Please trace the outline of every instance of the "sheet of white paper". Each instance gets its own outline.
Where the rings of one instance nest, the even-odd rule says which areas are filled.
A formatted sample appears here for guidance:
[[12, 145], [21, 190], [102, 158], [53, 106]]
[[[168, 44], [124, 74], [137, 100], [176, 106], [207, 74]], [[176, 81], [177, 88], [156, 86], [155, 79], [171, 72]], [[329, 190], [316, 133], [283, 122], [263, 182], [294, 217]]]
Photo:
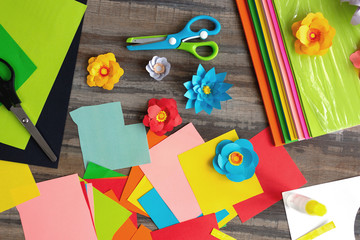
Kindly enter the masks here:
[[312, 216], [300, 212], [285, 205], [285, 208], [292, 240], [296, 239], [317, 228], [331, 221], [335, 223], [336, 228], [325, 233], [316, 238], [316, 240], [355, 240], [354, 229], [354, 225], [357, 212], [360, 206], [360, 193], [359, 189], [360, 183], [360, 176], [351, 178], [317, 185], [295, 190], [289, 192], [303, 195], [313, 199], [325, 205], [327, 209], [327, 214], [322, 217], [316, 216]]

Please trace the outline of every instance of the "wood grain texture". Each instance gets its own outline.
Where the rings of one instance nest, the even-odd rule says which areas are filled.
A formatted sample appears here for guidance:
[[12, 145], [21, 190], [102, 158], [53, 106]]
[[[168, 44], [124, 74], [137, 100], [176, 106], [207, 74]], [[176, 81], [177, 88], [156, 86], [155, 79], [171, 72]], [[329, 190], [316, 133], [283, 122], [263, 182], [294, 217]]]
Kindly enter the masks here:
[[[184, 122], [182, 126], [189, 122], [193, 123], [206, 141], [235, 128], [240, 137], [249, 139], [268, 126], [258, 87], [235, 2], [231, 0], [112, 0], [89, 0], [81, 40], [70, 102], [69, 111], [85, 106], [117, 101], [122, 103], [126, 125], [141, 122], [146, 111], [147, 101], [151, 98], [173, 98], [177, 100], [180, 113]], [[356, 127], [310, 140], [287, 145], [286, 148], [308, 181], [307, 186], [360, 175], [360, 127]], [[202, 62], [186, 52], [177, 50], [137, 51], [131, 52], [127, 50], [125, 40], [129, 37], [175, 33], [181, 30], [191, 18], [203, 14], [210, 15], [218, 19], [222, 26], [221, 34], [208, 38], [217, 42], [220, 49], [218, 56], [212, 61]], [[195, 114], [193, 109], [185, 110], [186, 100], [183, 96], [185, 90], [183, 83], [191, 79], [200, 62], [208, 70], [215, 66], [217, 72], [227, 72], [226, 81], [235, 85], [228, 91], [233, 99], [222, 104], [222, 110], [214, 110], [210, 116], [205, 113]], [[252, 240], [277, 240], [290, 239], [283, 203], [279, 202], [243, 224], [237, 217], [222, 230], [237, 239]], [[83, 175], [84, 169], [76, 125], [68, 115], [65, 130], [59, 169], [52, 169], [30, 166], [37, 182], [75, 173]], [[87, 61], [90, 57], [109, 52], [115, 53], [120, 65], [126, 72], [112, 91], [88, 87], [86, 83], [86, 74]], [[0, 214], [0, 240], [24, 239], [20, 219], [15, 208]], [[169, 76], [158, 82], [149, 77], [145, 69], [147, 62], [155, 55], [166, 57], [172, 66]], [[138, 221], [151, 229], [156, 228], [149, 218], [140, 217]], [[360, 218], [358, 217], [355, 228], [356, 237], [360, 240]], [[118, 172], [127, 174], [130, 169], [123, 169]]]

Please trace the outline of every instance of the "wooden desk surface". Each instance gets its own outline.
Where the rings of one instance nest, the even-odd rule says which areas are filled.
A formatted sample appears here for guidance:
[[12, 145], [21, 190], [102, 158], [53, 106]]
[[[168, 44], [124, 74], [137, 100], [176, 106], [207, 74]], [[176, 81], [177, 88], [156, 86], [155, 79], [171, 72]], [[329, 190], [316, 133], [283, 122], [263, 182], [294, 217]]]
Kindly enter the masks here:
[[[234, 0], [117, 0], [88, 0], [88, 8], [86, 12], [69, 107], [69, 111], [85, 106], [117, 101], [122, 103], [126, 124], [140, 123], [146, 111], [147, 101], [151, 98], [173, 98], [177, 100], [180, 112], [184, 123], [192, 122], [206, 141], [235, 128], [240, 137], [249, 139], [268, 126], [267, 121], [239, 16]], [[360, 175], [360, 126], [347, 130], [286, 146], [287, 150], [308, 181], [307, 186]], [[210, 38], [218, 43], [220, 50], [218, 55], [214, 60], [207, 62], [200, 61], [187, 52], [175, 50], [145, 51], [128, 51], [125, 47], [127, 37], [176, 33], [181, 30], [192, 17], [203, 14], [210, 15], [218, 19], [222, 26], [220, 34]], [[233, 99], [222, 104], [222, 110], [214, 110], [210, 116], [205, 113], [195, 114], [194, 110], [185, 110], [186, 99], [182, 96], [186, 90], [182, 83], [191, 79], [200, 62], [208, 70], [215, 66], [217, 72], [227, 72], [226, 81], [235, 85], [228, 91]], [[286, 217], [282, 201], [276, 204], [252, 219], [242, 224], [237, 217], [221, 230], [237, 239], [258, 240], [290, 239]], [[31, 166], [32, 171], [37, 182], [75, 173], [83, 176], [84, 170], [76, 124], [68, 116], [67, 118], [59, 168], [53, 169]], [[86, 73], [87, 61], [90, 57], [109, 52], [115, 53], [120, 65], [126, 72], [112, 91], [88, 87], [86, 83]], [[0, 214], [0, 240], [24, 239], [21, 223], [17, 212], [15, 208]], [[154, 55], [166, 57], [172, 66], [169, 76], [158, 82], [149, 77], [144, 67]], [[150, 219], [139, 216], [139, 222], [154, 230], [155, 226]], [[357, 239], [360, 239], [360, 222], [358, 217], [355, 228]], [[130, 169], [123, 169], [119, 171], [126, 174]]]

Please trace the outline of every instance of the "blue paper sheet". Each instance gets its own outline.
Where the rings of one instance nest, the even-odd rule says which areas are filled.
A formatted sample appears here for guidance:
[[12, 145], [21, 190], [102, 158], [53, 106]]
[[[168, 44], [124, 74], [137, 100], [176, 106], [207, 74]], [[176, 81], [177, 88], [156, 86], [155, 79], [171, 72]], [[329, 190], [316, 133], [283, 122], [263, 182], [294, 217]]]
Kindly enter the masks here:
[[153, 188], [138, 200], [141, 205], [145, 210], [159, 229], [163, 228], [179, 223], [177, 219], [163, 200], [156, 190]]
[[229, 212], [225, 209], [224, 209], [220, 211], [215, 213], [216, 217], [218, 223], [223, 220], [223, 219], [229, 215]]
[[89, 161], [102, 166], [113, 170], [150, 163], [150, 158], [145, 126], [142, 123], [129, 125], [124, 125], [124, 120], [120, 101], [94, 106], [82, 107], [69, 113], [74, 121], [78, 126], [78, 130], [85, 168]]

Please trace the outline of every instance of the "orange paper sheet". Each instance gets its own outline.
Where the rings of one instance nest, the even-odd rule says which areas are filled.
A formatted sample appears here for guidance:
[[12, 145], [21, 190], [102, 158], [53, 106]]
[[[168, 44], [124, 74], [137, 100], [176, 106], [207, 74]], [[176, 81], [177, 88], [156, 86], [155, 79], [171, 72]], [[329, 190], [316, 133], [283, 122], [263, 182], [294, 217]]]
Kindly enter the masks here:
[[113, 240], [131, 240], [134, 234], [136, 233], [137, 229], [133, 222], [129, 219], [119, 228], [119, 229], [114, 235], [112, 239]]
[[131, 239], [132, 240], [152, 240], [151, 233], [152, 231], [143, 225], [142, 226], [141, 224], [139, 228]]

